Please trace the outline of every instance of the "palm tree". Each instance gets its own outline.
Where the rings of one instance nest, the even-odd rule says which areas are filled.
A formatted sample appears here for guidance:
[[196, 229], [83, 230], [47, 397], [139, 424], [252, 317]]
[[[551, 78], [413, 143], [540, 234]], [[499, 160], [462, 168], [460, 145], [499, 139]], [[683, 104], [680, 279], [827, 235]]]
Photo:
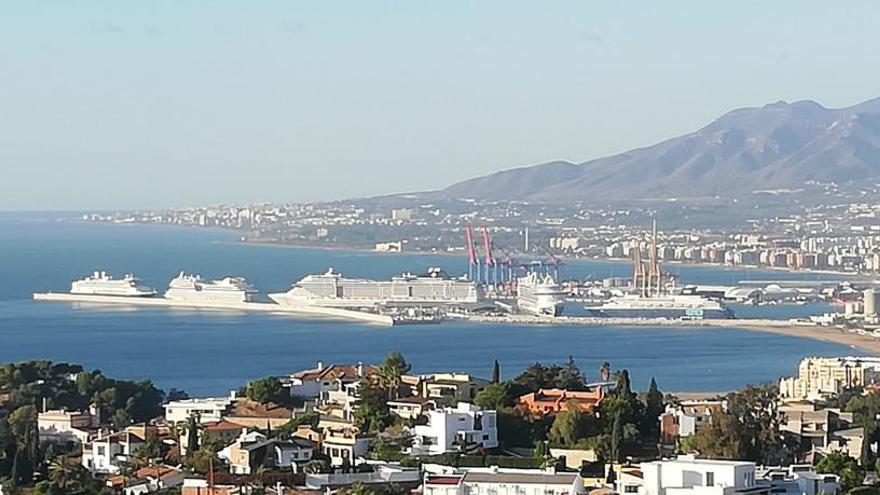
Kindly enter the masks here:
[[410, 371], [411, 367], [400, 353], [395, 351], [388, 354], [379, 367], [377, 373], [380, 384], [387, 394], [389, 399], [395, 399], [399, 397], [401, 381], [401, 377]]
[[66, 456], [58, 456], [49, 464], [49, 476], [50, 480], [66, 493], [74, 493], [80, 482], [78, 475], [80, 474], [76, 468], [78, 465], [74, 463]]

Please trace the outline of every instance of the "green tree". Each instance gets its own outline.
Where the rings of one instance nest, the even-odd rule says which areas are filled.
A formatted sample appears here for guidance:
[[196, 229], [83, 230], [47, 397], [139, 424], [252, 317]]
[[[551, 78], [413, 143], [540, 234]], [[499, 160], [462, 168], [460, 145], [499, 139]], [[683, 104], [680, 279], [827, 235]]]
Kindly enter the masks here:
[[246, 389], [246, 396], [250, 400], [264, 404], [269, 403], [284, 403], [287, 393], [280, 381], [274, 377], [266, 377], [249, 382]]
[[194, 453], [199, 450], [200, 443], [199, 438], [199, 425], [195, 415], [190, 415], [187, 420], [186, 435], [187, 440], [186, 445], [187, 453], [190, 454]]
[[411, 367], [406, 361], [402, 354], [396, 351], [388, 353], [378, 368], [377, 374], [381, 388], [385, 390], [388, 399], [395, 399], [399, 397], [402, 376], [410, 372]]
[[510, 384], [506, 383], [492, 383], [479, 392], [474, 399], [474, 403], [484, 409], [491, 410], [497, 410], [503, 407], [507, 407], [512, 406], [515, 402], [513, 398], [510, 394]]
[[82, 465], [73, 461], [68, 456], [58, 456], [49, 466], [49, 480], [62, 490], [63, 493], [75, 493], [82, 489], [82, 482], [84, 478]]
[[496, 384], [500, 383], [500, 367], [499, 363], [497, 359], [495, 359], [493, 364], [491, 378], [491, 383]]
[[835, 474], [839, 476], [842, 490], [847, 492], [863, 484], [865, 477], [865, 470], [859, 465], [857, 460], [842, 453], [838, 452], [834, 452], [825, 456], [816, 463], [815, 468], [816, 472], [823, 474]]
[[621, 415], [618, 413], [614, 420], [613, 425], [610, 444], [611, 456], [611, 461], [615, 463], [622, 461], [622, 451], [624, 439], [623, 426], [621, 419]]
[[330, 471], [330, 467], [329, 463], [325, 460], [319, 459], [318, 459], [307, 462], [303, 468], [303, 471], [307, 474], [318, 474], [327, 473]]
[[584, 438], [587, 430], [585, 414], [580, 410], [576, 403], [571, 403], [567, 405], [566, 410], [557, 414], [550, 429], [549, 436], [551, 442], [562, 447], [574, 447], [580, 439]]
[[[880, 393], [873, 392], [866, 395], [858, 395], [850, 397], [845, 403], [844, 411], [853, 413], [853, 417], [855, 424], [865, 429], [865, 446], [880, 442], [880, 428], [878, 428], [877, 418], [880, 417]], [[863, 454], [863, 461], [866, 456]]]
[[355, 411], [355, 423], [359, 430], [366, 433], [377, 433], [382, 431], [391, 423], [393, 419], [388, 409], [385, 389], [382, 388], [378, 382], [378, 378], [368, 377], [360, 381], [358, 390], [359, 400], [357, 409]]
[[665, 409], [663, 395], [660, 391], [654, 378], [652, 378], [647, 392], [645, 395], [645, 408], [644, 421], [641, 429], [644, 435], [653, 442], [659, 441], [659, 418], [663, 413]]
[[559, 369], [554, 380], [554, 384], [556, 388], [571, 390], [582, 390], [586, 389], [586, 380], [584, 375], [576, 364], [572, 356], [569, 356], [565, 365]]

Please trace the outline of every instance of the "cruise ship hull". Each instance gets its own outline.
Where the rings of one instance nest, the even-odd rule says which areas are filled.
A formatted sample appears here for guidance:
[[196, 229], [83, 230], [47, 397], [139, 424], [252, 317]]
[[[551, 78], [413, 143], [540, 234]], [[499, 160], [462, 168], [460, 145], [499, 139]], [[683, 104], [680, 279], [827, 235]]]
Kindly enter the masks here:
[[733, 319], [735, 314], [729, 309], [705, 309], [679, 308], [587, 308], [588, 313], [592, 316], [600, 317], [623, 318], [638, 318], [695, 319]]
[[558, 303], [553, 305], [545, 305], [540, 307], [528, 304], [520, 304], [519, 308], [522, 312], [538, 316], [550, 316], [557, 317], [562, 315], [564, 306], [564, 303]]

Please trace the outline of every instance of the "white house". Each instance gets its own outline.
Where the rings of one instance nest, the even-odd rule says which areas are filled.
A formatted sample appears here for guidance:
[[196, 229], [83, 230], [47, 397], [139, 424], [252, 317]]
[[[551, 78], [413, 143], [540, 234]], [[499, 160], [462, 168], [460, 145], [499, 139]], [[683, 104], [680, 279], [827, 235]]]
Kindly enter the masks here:
[[244, 431], [236, 441], [219, 452], [218, 457], [225, 460], [230, 465], [230, 471], [234, 474], [251, 474], [260, 464], [270, 468], [290, 468], [297, 464], [304, 463], [311, 460], [316, 445], [309, 440], [295, 437], [288, 441], [269, 439], [264, 435], [258, 432], [250, 432]]
[[218, 422], [229, 412], [236, 398], [234, 393], [228, 397], [216, 398], [196, 398], [173, 401], [165, 404], [165, 420], [171, 423], [178, 423], [187, 421], [191, 416], [195, 416], [200, 423]]
[[461, 450], [469, 450], [480, 447], [485, 448], [493, 448], [498, 446], [496, 411], [489, 410], [483, 411], [477, 406], [464, 402], [459, 402], [455, 408], [448, 408], [426, 411], [427, 424], [414, 426], [413, 444], [410, 451], [414, 454], [430, 455]]
[[462, 473], [446, 474], [426, 473], [423, 480], [423, 495], [581, 495], [586, 493], [582, 478], [576, 473], [557, 473], [550, 471], [523, 469], [501, 469], [497, 468], [470, 469]]
[[809, 464], [803, 465], [793, 465], [785, 467], [758, 468], [758, 482], [771, 484], [773, 495], [837, 495], [840, 491], [839, 476], [832, 474], [817, 474]]
[[[698, 459], [692, 456], [680, 456], [676, 459], [656, 461], [641, 464], [644, 483], [642, 495], [731, 495], [741, 493], [757, 494], [770, 492], [770, 487], [756, 485], [756, 468], [754, 462]], [[633, 491], [618, 488], [621, 493], [633, 493]]]
[[314, 369], [298, 371], [289, 376], [287, 383], [290, 388], [290, 396], [295, 397], [300, 397], [308, 400], [319, 401], [327, 400], [327, 393], [341, 390], [344, 385], [359, 381], [367, 374], [375, 372], [375, 367], [365, 366], [361, 363], [354, 365], [329, 365], [325, 366], [323, 362], [319, 361]]
[[120, 470], [119, 466], [124, 463], [130, 463], [134, 454], [145, 442], [140, 436], [128, 431], [121, 431], [97, 438], [88, 443], [83, 445], [82, 460], [82, 465], [92, 473], [116, 474]]
[[38, 426], [40, 441], [45, 442], [72, 442], [78, 444], [86, 443], [98, 425], [97, 417], [89, 412], [58, 410], [50, 410], [38, 413]]

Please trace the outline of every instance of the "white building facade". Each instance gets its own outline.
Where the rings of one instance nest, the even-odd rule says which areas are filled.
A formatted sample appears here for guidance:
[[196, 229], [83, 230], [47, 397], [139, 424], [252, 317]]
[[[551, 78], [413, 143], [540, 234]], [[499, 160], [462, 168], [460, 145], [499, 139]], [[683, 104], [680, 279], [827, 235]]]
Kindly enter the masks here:
[[488, 449], [498, 447], [497, 420], [496, 411], [484, 410], [472, 404], [460, 401], [455, 408], [447, 408], [426, 411], [427, 425], [415, 425], [412, 449], [412, 453], [418, 455], [431, 455], [463, 450], [468, 450], [480, 447]]

